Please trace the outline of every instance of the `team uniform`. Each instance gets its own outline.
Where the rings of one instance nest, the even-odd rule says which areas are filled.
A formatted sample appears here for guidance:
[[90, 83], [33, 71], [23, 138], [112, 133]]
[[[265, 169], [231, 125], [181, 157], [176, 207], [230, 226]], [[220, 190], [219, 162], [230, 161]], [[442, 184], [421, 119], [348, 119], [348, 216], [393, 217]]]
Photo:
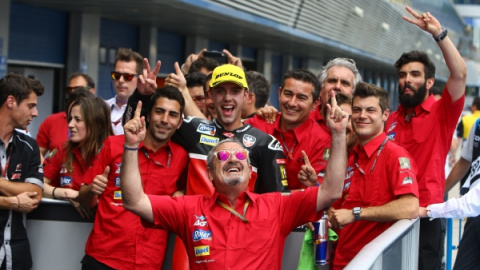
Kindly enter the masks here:
[[[381, 206], [396, 199], [399, 195], [412, 194], [418, 198], [418, 186], [416, 178], [417, 167], [406, 150], [387, 140], [386, 134], [382, 133], [362, 147], [358, 145], [354, 148], [354, 158], [349, 160], [348, 168], [354, 168], [347, 173], [345, 185], [349, 184], [349, 189], [344, 188], [343, 201], [340, 208], [347, 209], [352, 209], [356, 207], [366, 208], [372, 206]], [[334, 269], [343, 269], [367, 243], [371, 241], [394, 223], [392, 222], [376, 222], [360, 220], [349, 224], [339, 231], [339, 237], [334, 259]]]
[[187, 117], [183, 122], [180, 128], [177, 130], [172, 139], [184, 147], [189, 154], [190, 160], [188, 172], [187, 189], [187, 195], [193, 195], [202, 194], [208, 196], [212, 196], [214, 192], [214, 188], [208, 177], [206, 170], [206, 159], [209, 152], [220, 141], [227, 138], [237, 138], [249, 152], [249, 156], [252, 168], [252, 174], [249, 184], [249, 190], [258, 193], [262, 193], [278, 191], [287, 191], [288, 186], [285, 167], [285, 157], [283, 153], [282, 148], [278, 141], [273, 137], [247, 124], [233, 131], [226, 131], [216, 120], [210, 121], [195, 117]]
[[[393, 112], [387, 121], [386, 130], [388, 138], [406, 149], [414, 159], [419, 169], [417, 177], [419, 188], [419, 206], [424, 207], [430, 204], [443, 202], [445, 183], [445, 164], [447, 155], [449, 151], [454, 131], [464, 105], [465, 95], [453, 103], [447, 88], [445, 88], [441, 99], [436, 102], [432, 94], [423, 103], [415, 107], [415, 114], [409, 122], [405, 121], [406, 108], [400, 105], [397, 111]], [[420, 243], [419, 266], [428, 269], [440, 268], [441, 258], [443, 253], [445, 229], [441, 219], [429, 220], [424, 218], [420, 222]]]
[[[107, 137], [102, 150], [99, 154], [91, 169], [87, 171], [85, 178], [86, 184], [90, 184], [96, 175], [102, 174], [106, 166], [110, 167], [107, 186], [103, 194], [99, 196], [94, 224], [86, 244], [86, 254], [98, 261], [115, 269], [161, 269], [167, 245], [167, 231], [143, 227], [139, 217], [129, 211], [125, 210], [123, 206], [120, 182], [120, 168], [122, 163], [123, 147], [125, 140], [123, 135]], [[154, 152], [145, 147], [143, 143], [139, 144], [138, 157], [143, 189], [147, 194], [164, 195], [171, 196], [174, 192], [185, 188], [186, 171], [188, 160], [188, 156], [184, 149], [172, 141], [165, 146]]]
[[[15, 130], [6, 150], [5, 145], [0, 139], [1, 176], [9, 181], [15, 182], [30, 183], [38, 186], [43, 189], [43, 170], [41, 164], [39, 148], [35, 140], [29, 136]], [[3, 262], [7, 269], [30, 269], [32, 266], [32, 261], [29, 243], [24, 221], [25, 221], [25, 214], [7, 209], [0, 209], [0, 227], [2, 231], [0, 234], [0, 266]]]
[[331, 135], [323, 129], [310, 118], [300, 125], [292, 130], [284, 131], [280, 128], [281, 115], [277, 115], [276, 121], [272, 124], [267, 123], [265, 120], [257, 116], [249, 119], [245, 122], [261, 130], [266, 133], [273, 135], [281, 144], [286, 158], [286, 170], [288, 178], [288, 188], [291, 190], [306, 188], [306, 186], [298, 180], [298, 174], [301, 169], [301, 166], [305, 164], [301, 151], [304, 150], [306, 153], [312, 166], [317, 174], [320, 184], [323, 180], [326, 166], [329, 156]]
[[49, 151], [52, 151], [56, 148], [62, 148], [67, 141], [69, 137], [69, 132], [68, 125], [67, 116], [65, 112], [60, 112], [51, 115], [44, 120], [39, 127], [36, 139], [39, 147], [45, 148]]
[[69, 173], [65, 167], [65, 161], [67, 154], [67, 150], [64, 146], [60, 148], [54, 149], [44, 161], [44, 176], [51, 181], [50, 185], [54, 187], [69, 188], [73, 189], [78, 191], [83, 183], [83, 177], [90, 166], [84, 164], [82, 155], [78, 147], [73, 149], [73, 157], [74, 155], [72, 172]]
[[331, 134], [329, 129], [326, 124], [326, 122], [321, 113], [319, 105], [315, 110], [310, 112], [309, 117], [311, 119], [318, 123], [321, 128], [326, 132], [329, 134]]
[[243, 214], [249, 222], [244, 222], [220, 205], [219, 201], [225, 204], [230, 205], [225, 195], [215, 192], [213, 196], [186, 196], [174, 198], [169, 198], [165, 196], [149, 196], [152, 206], [155, 227], [175, 232], [184, 241], [190, 261], [190, 269], [280, 269], [285, 240], [289, 233], [296, 227], [310, 221], [317, 220], [321, 217], [322, 211], [316, 213], [316, 207], [318, 187], [313, 187], [300, 192], [296, 192], [284, 197], [279, 192], [259, 195], [246, 191], [238, 197], [235, 209], [238, 213]]

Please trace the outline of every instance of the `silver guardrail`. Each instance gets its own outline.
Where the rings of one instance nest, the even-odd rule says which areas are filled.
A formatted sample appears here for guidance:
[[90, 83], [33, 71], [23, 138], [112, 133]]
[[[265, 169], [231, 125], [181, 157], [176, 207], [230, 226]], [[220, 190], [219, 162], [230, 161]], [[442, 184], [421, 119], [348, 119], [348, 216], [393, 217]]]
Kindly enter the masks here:
[[401, 269], [403, 270], [418, 269], [419, 226], [419, 219], [409, 220], [411, 219], [404, 219], [398, 221], [377, 237], [363, 248], [346, 267], [345, 270], [374, 269]]

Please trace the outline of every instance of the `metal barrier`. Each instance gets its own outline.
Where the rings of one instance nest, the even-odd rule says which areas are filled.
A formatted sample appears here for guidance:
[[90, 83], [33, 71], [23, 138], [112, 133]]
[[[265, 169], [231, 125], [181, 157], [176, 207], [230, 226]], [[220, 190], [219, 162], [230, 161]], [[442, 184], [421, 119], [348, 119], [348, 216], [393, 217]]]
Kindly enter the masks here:
[[398, 221], [368, 244], [363, 248], [351, 262], [347, 265], [346, 270], [371, 269], [386, 269], [390, 270], [401, 269], [418, 269], [419, 225], [419, 219], [411, 220], [404, 219]]

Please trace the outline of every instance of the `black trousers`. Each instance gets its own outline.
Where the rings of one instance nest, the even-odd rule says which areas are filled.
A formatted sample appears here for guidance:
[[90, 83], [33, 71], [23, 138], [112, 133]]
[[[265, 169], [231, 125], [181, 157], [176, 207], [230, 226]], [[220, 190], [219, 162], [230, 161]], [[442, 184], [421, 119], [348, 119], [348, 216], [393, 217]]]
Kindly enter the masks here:
[[420, 228], [419, 251], [419, 263], [418, 270], [437, 270], [441, 269], [442, 259], [444, 253], [445, 231], [445, 219], [435, 219], [430, 221], [429, 219], [420, 219]]
[[110, 270], [114, 269], [98, 261], [94, 258], [93, 257], [86, 254], [83, 258], [81, 262], [82, 264], [82, 270]]
[[478, 217], [468, 218], [464, 228], [464, 232], [461, 240], [453, 269], [457, 270], [464, 269], [479, 269], [480, 265], [480, 216], [476, 216]]

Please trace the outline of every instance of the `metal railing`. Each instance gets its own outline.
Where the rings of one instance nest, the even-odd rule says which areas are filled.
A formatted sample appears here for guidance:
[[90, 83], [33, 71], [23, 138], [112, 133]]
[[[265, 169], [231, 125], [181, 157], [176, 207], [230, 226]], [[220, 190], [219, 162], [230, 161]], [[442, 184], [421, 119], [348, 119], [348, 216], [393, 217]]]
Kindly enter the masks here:
[[372, 269], [378, 270], [383, 269], [393, 270], [398, 269], [417, 269], [418, 265], [419, 226], [419, 219], [411, 220], [404, 219], [398, 221], [368, 244], [363, 248], [347, 266], [345, 270]]

